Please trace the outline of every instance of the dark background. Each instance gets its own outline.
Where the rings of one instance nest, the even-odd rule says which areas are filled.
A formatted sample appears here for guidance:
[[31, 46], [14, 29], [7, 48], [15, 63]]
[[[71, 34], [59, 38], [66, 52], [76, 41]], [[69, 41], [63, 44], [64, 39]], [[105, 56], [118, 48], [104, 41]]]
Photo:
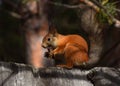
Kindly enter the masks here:
[[[11, 10], [15, 11], [9, 7], [9, 5], [4, 4], [0, 4], [0, 61], [14, 62], [25, 63], [26, 63], [26, 48], [24, 35], [24, 31], [21, 26], [21, 20], [11, 16], [10, 13]], [[62, 7], [57, 6], [53, 6], [52, 5], [51, 10], [47, 10], [50, 14], [49, 16], [52, 21], [56, 26], [58, 30], [59, 33], [66, 34], [71, 34], [76, 33], [74, 34], [79, 34], [84, 37], [87, 41], [89, 44], [89, 41], [87, 37], [87, 35], [82, 29], [80, 25], [80, 20], [79, 16], [81, 11], [80, 9], [70, 9]], [[120, 31], [118, 29], [114, 30], [111, 29], [108, 33], [109, 38], [106, 38], [106, 47], [112, 46], [108, 44], [111, 43], [111, 45], [113, 41], [119, 41], [120, 39], [119, 40], [120, 35]], [[70, 4], [72, 5], [79, 4], [78, 1], [78, 0], [55, 0], [53, 1], [61, 2], [65, 4]], [[118, 12], [117, 18], [120, 19], [120, 12]], [[113, 1], [120, 1], [118, 0], [110, 0]], [[10, 0], [13, 1], [15, 2], [15, 0]], [[17, 0], [16, 1], [16, 3], [18, 3]], [[119, 9], [119, 4], [118, 7]], [[52, 15], [51, 13], [52, 11]]]

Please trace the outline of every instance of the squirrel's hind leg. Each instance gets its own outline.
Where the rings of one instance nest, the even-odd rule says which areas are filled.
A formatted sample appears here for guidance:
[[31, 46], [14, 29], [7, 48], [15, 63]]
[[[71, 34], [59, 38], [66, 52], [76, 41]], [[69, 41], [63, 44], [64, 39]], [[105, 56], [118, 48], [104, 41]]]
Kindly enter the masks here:
[[68, 69], [72, 69], [73, 68], [73, 64], [71, 63], [67, 63], [69, 64], [65, 64], [55, 65], [58, 67], [67, 68]]

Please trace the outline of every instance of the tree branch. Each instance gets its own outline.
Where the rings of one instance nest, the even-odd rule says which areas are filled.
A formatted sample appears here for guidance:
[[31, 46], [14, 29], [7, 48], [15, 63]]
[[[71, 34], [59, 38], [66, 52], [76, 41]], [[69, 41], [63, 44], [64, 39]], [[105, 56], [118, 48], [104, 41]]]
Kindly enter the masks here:
[[98, 67], [88, 70], [84, 70], [78, 69], [72, 68], [74, 69], [69, 70], [62, 68], [52, 67], [46, 68], [36, 69], [30, 66], [24, 64], [12, 63], [4, 62], [0, 62], [0, 86], [79, 86], [77, 85], [82, 86], [120, 86], [120, 68], [116, 68], [102, 67]]
[[[101, 11], [100, 10], [100, 9], [104, 9], [102, 10], [110, 17], [113, 22], [114, 24], [115, 22], [115, 27], [120, 28], [120, 21], [113, 16], [109, 13], [108, 13], [107, 9], [103, 7], [100, 3], [95, 0], [90, 0], [92, 1], [88, 0], [80, 0], [80, 2], [82, 2], [86, 4], [90, 7], [91, 7], [97, 12]], [[78, 8], [82, 8], [82, 6], [80, 5], [71, 5], [59, 3], [50, 1], [48, 3], [53, 5], [58, 6], [69, 8], [74, 9]]]
[[82, 6], [80, 5], [71, 5], [59, 3], [50, 1], [48, 1], [48, 3], [53, 5], [58, 6], [69, 8], [71, 9], [82, 8]]
[[99, 12], [99, 10], [100, 10], [98, 6], [97, 6], [89, 0], [80, 0], [80, 2], [82, 2], [93, 8], [95, 11]]
[[120, 28], [120, 21], [110, 14], [105, 7], [100, 4], [100, 3], [95, 0], [90, 0], [92, 1], [88, 0], [80, 0], [80, 1], [85, 3], [86, 4], [91, 7], [98, 12], [99, 12], [100, 9], [104, 9], [103, 10], [111, 19], [115, 24], [115, 27]]
[[120, 12], [120, 9], [113, 9], [116, 10], [118, 12]]

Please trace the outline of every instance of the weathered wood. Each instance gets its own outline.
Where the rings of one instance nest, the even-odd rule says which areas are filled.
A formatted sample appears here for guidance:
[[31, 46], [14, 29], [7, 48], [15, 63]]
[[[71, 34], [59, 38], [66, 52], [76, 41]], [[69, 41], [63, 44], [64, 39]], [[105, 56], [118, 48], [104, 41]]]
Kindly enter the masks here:
[[89, 71], [83, 71], [76, 69], [70, 70], [58, 68], [42, 68], [38, 70], [32, 69], [32, 67], [21, 64], [7, 63], [1, 62], [0, 65], [0, 86], [93, 86], [91, 82], [87, 80], [86, 74], [87, 76], [88, 72]]
[[96, 86], [120, 86], [120, 68], [115, 68], [101, 67], [97, 67], [95, 68], [91, 71], [92, 72], [88, 74], [88, 78], [90, 78], [91, 82]]
[[120, 86], [120, 69], [111, 68], [103, 67], [97, 67], [90, 70], [86, 70], [76, 69], [68, 70], [66, 69], [53, 67], [49, 68], [45, 68], [35, 69], [30, 66], [23, 64], [12, 63], [0, 62], [0, 86], [94, 86], [92, 85], [99, 86]]

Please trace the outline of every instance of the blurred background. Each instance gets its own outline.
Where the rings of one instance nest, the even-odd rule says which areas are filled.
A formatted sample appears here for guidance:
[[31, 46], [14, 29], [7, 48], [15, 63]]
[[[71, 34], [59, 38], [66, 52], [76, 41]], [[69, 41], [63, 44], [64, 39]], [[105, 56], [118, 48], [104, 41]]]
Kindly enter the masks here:
[[17, 19], [9, 14], [9, 11], [15, 10], [13, 9], [8, 5], [7, 7], [6, 3], [5, 5], [2, 0], [0, 0], [0, 4], [1, 2], [0, 7], [0, 60], [2, 61], [6, 61], [21, 62], [25, 62], [25, 53], [24, 38], [24, 34], [23, 34], [21, 29], [20, 26], [20, 21], [21, 20]]
[[[30, 13], [24, 8], [28, 7], [26, 5], [27, 2], [28, 4], [29, 0], [0, 0], [0, 61], [12, 62], [25, 63], [26, 63], [26, 59], [27, 47], [25, 35], [26, 30], [23, 28], [27, 27], [24, 25], [27, 23], [25, 23], [28, 18], [28, 17], [25, 16]], [[81, 14], [83, 14], [84, 10], [82, 9], [77, 8], [75, 9], [70, 9], [65, 7], [48, 4], [45, 4], [43, 7], [46, 15], [49, 21], [53, 23], [57, 28], [59, 33], [66, 34], [78, 34], [82, 36], [87, 40], [88, 44], [89, 44], [88, 34], [82, 29], [84, 27], [81, 27]], [[115, 44], [120, 41], [120, 29], [111, 29], [107, 34], [108, 37], [106, 39], [106, 47], [110, 48], [110, 46]], [[43, 2], [40, 2], [43, 4], [48, 1], [58, 2], [59, 3], [72, 5], [76, 5], [80, 4], [80, 1], [78, 0], [43, 0]], [[120, 0], [110, 0], [110, 2], [115, 2], [118, 9], [119, 8], [120, 8], [119, 3], [120, 5]], [[120, 21], [120, 10], [117, 12], [116, 19], [117, 17]], [[30, 26], [32, 28], [31, 24], [28, 24], [28, 26]], [[120, 48], [117, 51], [117, 53], [119, 52]], [[22, 18], [19, 17], [22, 15]], [[33, 16], [32, 13], [31, 15]], [[82, 26], [84, 26], [83, 24]], [[119, 56], [120, 58], [120, 55]]]

